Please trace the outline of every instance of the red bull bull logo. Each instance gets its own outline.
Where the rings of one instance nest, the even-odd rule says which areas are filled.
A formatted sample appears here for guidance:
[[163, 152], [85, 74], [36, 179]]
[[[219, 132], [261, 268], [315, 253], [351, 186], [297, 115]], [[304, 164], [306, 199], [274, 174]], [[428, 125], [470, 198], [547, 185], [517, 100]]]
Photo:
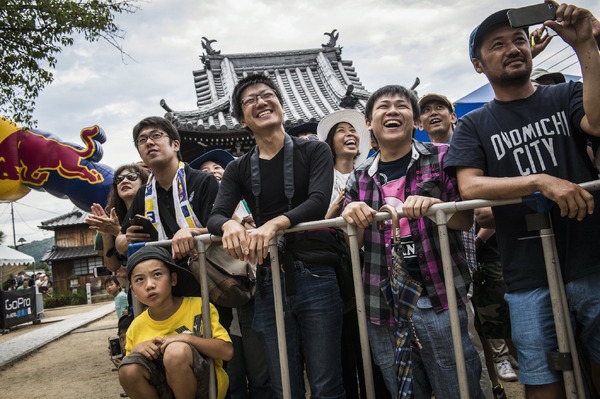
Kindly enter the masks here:
[[43, 190], [60, 197], [68, 197], [78, 206], [83, 209], [89, 209], [92, 203], [105, 204], [112, 181], [112, 168], [98, 163], [103, 155], [101, 143], [106, 142], [106, 135], [100, 127], [94, 126], [81, 130], [80, 136], [85, 146], [82, 147], [64, 142], [52, 134], [36, 130], [25, 130], [4, 119], [0, 119], [0, 200], [17, 200], [29, 192], [29, 187]]
[[51, 171], [55, 170], [62, 178], [84, 180], [92, 184], [101, 182], [105, 179], [98, 171], [82, 164], [82, 161], [92, 158], [96, 153], [97, 147], [93, 139], [100, 133], [98, 125], [81, 130], [81, 137], [86, 147], [82, 150], [73, 146], [45, 136], [41, 133], [24, 130], [19, 132], [18, 143], [21, 171], [20, 176], [23, 183], [39, 186], [43, 185], [48, 179]]

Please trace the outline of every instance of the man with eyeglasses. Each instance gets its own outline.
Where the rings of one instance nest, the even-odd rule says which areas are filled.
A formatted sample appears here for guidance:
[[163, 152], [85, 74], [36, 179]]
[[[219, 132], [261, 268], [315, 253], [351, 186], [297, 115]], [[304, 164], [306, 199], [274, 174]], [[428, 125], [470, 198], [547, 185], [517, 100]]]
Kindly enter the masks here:
[[180, 144], [180, 135], [170, 121], [160, 117], [147, 117], [138, 123], [133, 130], [134, 144], [144, 163], [152, 170], [147, 184], [142, 186], [137, 193], [121, 227], [121, 232], [115, 241], [118, 252], [126, 254], [128, 244], [150, 240], [150, 235], [141, 231], [144, 227], [131, 224], [130, 219], [137, 215], [143, 215], [150, 220], [158, 232], [159, 240], [172, 239], [172, 258], [186, 260], [187, 256], [195, 255], [193, 236], [205, 233], [208, 217], [218, 190], [218, 184], [214, 176], [191, 168], [182, 162], [179, 152]]
[[[328, 208], [333, 182], [332, 153], [324, 142], [299, 139], [286, 134], [283, 125], [283, 101], [279, 90], [266, 75], [250, 75], [238, 81], [232, 96], [233, 115], [252, 132], [257, 144], [251, 151], [230, 163], [225, 170], [208, 226], [210, 233], [223, 236], [223, 248], [232, 256], [258, 263], [258, 279], [253, 326], [266, 352], [274, 397], [283, 398], [275, 317], [272, 279], [268, 244], [278, 231], [303, 222], [323, 219]], [[305, 398], [303, 363], [300, 347], [302, 343], [309, 383], [312, 397], [345, 398], [341, 375], [340, 344], [342, 317], [342, 304], [334, 267], [324, 259], [328, 249], [303, 251], [299, 243], [314, 243], [312, 239], [318, 232], [286, 234], [280, 244], [284, 249], [279, 259], [283, 269], [282, 277], [284, 314], [290, 384], [293, 398]], [[238, 222], [230, 218], [242, 197], [246, 201], [259, 228], [250, 233]]]
[[549, 211], [549, 220], [542, 220], [525, 204], [492, 207], [507, 291], [505, 298], [509, 305], [512, 339], [518, 351], [519, 381], [525, 385], [527, 398], [565, 398], [561, 372], [550, 364], [547, 355], [558, 347], [547, 278], [543, 246], [539, 234], [540, 227], [553, 226], [555, 246], [565, 288], [568, 311], [574, 332], [590, 359], [591, 379], [600, 393], [600, 253], [596, 250], [600, 244], [600, 214], [597, 209], [600, 193], [585, 191], [577, 184], [598, 179], [598, 174], [586, 152], [588, 136], [600, 137], [600, 55], [594, 37], [594, 18], [589, 11], [576, 6], [552, 2], [556, 10], [556, 21], [545, 21], [544, 26], [553, 29], [578, 56], [584, 83], [572, 82], [547, 86], [534, 86], [530, 80], [532, 69], [532, 49], [527, 28], [511, 28], [505, 9], [490, 15], [471, 33], [469, 44], [470, 59], [476, 72], [485, 75], [493, 88], [495, 99], [462, 117], [455, 131], [445, 167], [449, 173], [456, 173], [462, 199], [497, 199], [521, 197], [538, 192], [556, 204]]

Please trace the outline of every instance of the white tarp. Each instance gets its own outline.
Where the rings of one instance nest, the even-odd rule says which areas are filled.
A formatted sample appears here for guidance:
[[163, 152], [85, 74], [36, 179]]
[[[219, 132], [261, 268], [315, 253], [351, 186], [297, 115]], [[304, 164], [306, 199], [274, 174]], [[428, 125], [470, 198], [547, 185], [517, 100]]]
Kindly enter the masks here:
[[35, 261], [33, 257], [23, 253], [4, 245], [0, 245], [0, 266], [8, 266], [27, 265], [31, 264]]

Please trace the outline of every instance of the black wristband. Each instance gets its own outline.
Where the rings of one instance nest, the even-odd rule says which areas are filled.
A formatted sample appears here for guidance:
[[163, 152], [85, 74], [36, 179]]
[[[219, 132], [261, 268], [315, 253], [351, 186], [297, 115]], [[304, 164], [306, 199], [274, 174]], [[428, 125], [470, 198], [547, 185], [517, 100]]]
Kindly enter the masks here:
[[243, 226], [245, 226], [246, 222], [245, 219], [242, 218], [241, 222], [239, 223]]
[[105, 255], [108, 259], [109, 258], [113, 256], [117, 253], [116, 247], [112, 247], [106, 253]]

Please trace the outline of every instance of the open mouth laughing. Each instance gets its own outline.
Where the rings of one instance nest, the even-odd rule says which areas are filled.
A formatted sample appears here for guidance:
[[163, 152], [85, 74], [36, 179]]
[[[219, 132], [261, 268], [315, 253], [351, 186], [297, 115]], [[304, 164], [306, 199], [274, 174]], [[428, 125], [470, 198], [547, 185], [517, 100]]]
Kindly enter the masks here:
[[384, 122], [384, 126], [387, 128], [396, 128], [402, 126], [402, 122], [399, 120], [395, 119], [391, 119]]

